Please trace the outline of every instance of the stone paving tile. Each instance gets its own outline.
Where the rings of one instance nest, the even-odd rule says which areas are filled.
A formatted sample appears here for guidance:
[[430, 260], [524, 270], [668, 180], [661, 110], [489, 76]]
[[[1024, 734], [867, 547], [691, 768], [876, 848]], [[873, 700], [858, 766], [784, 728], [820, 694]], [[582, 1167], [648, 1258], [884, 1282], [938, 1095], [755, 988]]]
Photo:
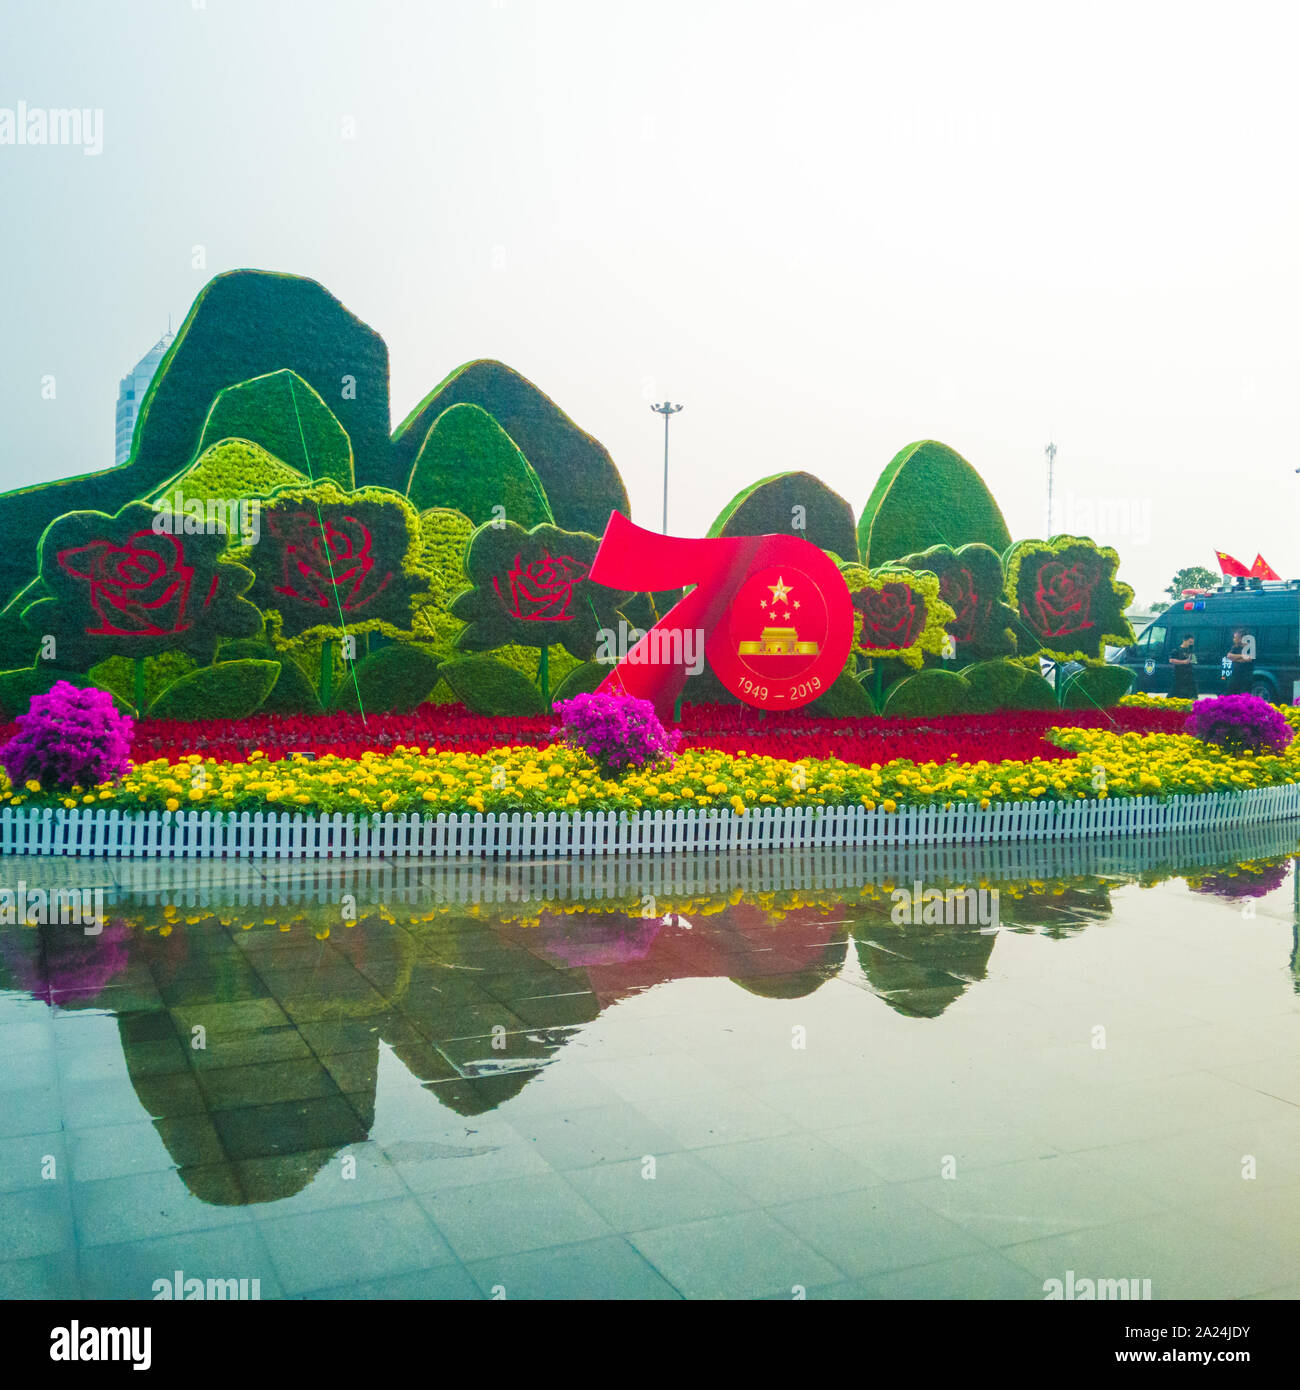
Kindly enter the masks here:
[[628, 1240], [662, 1276], [686, 1298], [703, 1299], [760, 1298], [784, 1294], [793, 1298], [797, 1290], [837, 1281], [843, 1272], [788, 1228], [763, 1211], [748, 1211], [628, 1234]]
[[484, 1296], [518, 1300], [600, 1299], [675, 1300], [682, 1296], [627, 1240], [615, 1236], [597, 1240], [475, 1261], [466, 1268]]
[[390, 1201], [322, 1210], [293, 1216], [260, 1220], [256, 1223], [287, 1296], [412, 1273], [456, 1260], [450, 1248], [413, 1199], [407, 1197]]
[[512, 1255], [543, 1247], [560, 1246], [608, 1234], [611, 1229], [595, 1208], [559, 1174], [543, 1174], [499, 1183], [470, 1185], [420, 1196], [419, 1203], [462, 1261], [468, 1262], [500, 1255]]

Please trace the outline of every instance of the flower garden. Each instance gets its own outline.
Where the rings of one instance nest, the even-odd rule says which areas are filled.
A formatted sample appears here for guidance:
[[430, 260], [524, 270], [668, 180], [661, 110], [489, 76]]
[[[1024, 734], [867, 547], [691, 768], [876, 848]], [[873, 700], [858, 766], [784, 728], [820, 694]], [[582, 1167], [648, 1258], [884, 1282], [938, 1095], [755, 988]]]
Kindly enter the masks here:
[[[386, 348], [314, 281], [244, 270], [216, 278], [199, 296], [148, 390], [128, 462], [112, 470], [0, 496], [0, 642], [10, 659], [0, 677], [3, 811], [401, 816], [712, 811], [742, 817], [766, 807], [981, 807], [1230, 793], [1300, 783], [1296, 716], [1248, 696], [1184, 703], [1127, 696], [1130, 672], [1107, 663], [1107, 648], [1133, 641], [1117, 553], [1078, 535], [1013, 541], [995, 501], [969, 462], [936, 440], [907, 445], [881, 472], [860, 513], [809, 473], [785, 472], [742, 489], [697, 542], [663, 540], [712, 556], [709, 582], [637, 593], [601, 561], [601, 534], [629, 505], [611, 457], [534, 386], [498, 362], [474, 362], [451, 374], [390, 434]], [[844, 664], [810, 598], [781, 577], [735, 570], [747, 545], [796, 537], [846, 594], [853, 636]], [[629, 646], [707, 609], [710, 662], [688, 666], [680, 649], [655, 706], [628, 693]], [[797, 689], [802, 708], [752, 709], [743, 694], [770, 693], [765, 679], [735, 681], [717, 659], [789, 680], [806, 653], [820, 653], [834, 669]]]

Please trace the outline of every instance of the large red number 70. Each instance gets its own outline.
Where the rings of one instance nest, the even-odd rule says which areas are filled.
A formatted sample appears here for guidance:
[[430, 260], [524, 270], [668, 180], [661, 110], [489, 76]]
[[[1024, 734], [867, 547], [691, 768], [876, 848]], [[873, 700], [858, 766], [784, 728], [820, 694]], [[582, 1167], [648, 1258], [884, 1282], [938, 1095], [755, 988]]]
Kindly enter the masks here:
[[624, 693], [652, 701], [661, 717], [667, 717], [686, 680], [688, 661], [702, 641], [704, 654], [720, 682], [742, 701], [764, 709], [798, 709], [827, 691], [845, 665], [853, 640], [853, 615], [847, 584], [833, 561], [820, 548], [797, 536], [774, 534], [752, 537], [690, 539], [650, 533], [616, 512], [610, 518], [589, 574], [591, 581], [622, 590], [649, 591], [694, 586], [637, 644], [601, 684], [601, 693]]

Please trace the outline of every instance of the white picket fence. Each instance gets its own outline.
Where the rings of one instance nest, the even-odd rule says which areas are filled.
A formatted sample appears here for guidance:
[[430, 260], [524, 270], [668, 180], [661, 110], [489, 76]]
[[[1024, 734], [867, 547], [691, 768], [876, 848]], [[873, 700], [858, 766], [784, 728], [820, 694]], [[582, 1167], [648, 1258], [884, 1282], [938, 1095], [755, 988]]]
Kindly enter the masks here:
[[857, 806], [760, 808], [738, 815], [729, 810], [435, 815], [306, 815], [299, 813], [120, 812], [115, 810], [9, 809], [0, 810], [0, 854], [156, 858], [341, 859], [400, 856], [524, 859], [581, 856], [668, 854], [686, 851], [788, 850], [830, 846], [923, 845], [1087, 838], [1104, 835], [1148, 835], [1174, 830], [1205, 830], [1279, 820], [1300, 815], [1299, 783], [1227, 793], [1096, 801], [1001, 803], [988, 807], [903, 807], [892, 813]]

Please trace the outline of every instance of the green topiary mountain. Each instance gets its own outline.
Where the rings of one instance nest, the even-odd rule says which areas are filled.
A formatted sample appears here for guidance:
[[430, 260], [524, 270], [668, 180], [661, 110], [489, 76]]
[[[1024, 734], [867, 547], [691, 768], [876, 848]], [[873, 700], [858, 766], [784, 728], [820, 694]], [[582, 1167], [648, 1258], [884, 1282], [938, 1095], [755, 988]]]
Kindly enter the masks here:
[[985, 543], [1000, 555], [1010, 546], [1010, 536], [1000, 510], [976, 470], [957, 452], [936, 440], [914, 442], [898, 453], [882, 473], [863, 511], [857, 527], [857, 547], [862, 562], [874, 568], [941, 544], [955, 549], [973, 542]]
[[238, 438], [252, 441], [314, 482], [329, 478], [345, 488], [354, 487], [354, 467], [351, 441], [338, 419], [315, 389], [294, 372], [284, 369], [227, 387], [216, 397], [204, 423], [199, 444], [200, 452], [222, 439]]
[[[545, 490], [532, 467], [497, 421], [482, 408], [468, 403], [453, 405], [438, 416], [430, 427], [409, 476], [406, 495], [417, 509], [453, 509], [467, 515], [477, 526], [498, 517], [518, 523], [526, 529], [554, 521]], [[493, 511], [497, 507], [504, 508], [504, 514]]]
[[844, 559], [856, 556], [857, 547], [852, 510], [848, 502], [807, 472], [786, 472], [762, 479], [741, 491], [723, 508], [706, 534], [710, 537], [757, 535], [778, 533], [795, 534]]
[[418, 404], [393, 434], [392, 467], [405, 484], [433, 422], [451, 406], [463, 403], [477, 405], [493, 417], [526, 458], [544, 487], [556, 524], [563, 529], [601, 535], [612, 510], [630, 514], [627, 492], [612, 460], [602, 445], [579, 428], [549, 397], [512, 369], [497, 361], [479, 359], [456, 370]]
[[172, 510], [180, 511], [183, 500], [236, 499], [266, 496], [277, 488], [289, 486], [309, 486], [308, 479], [257, 444], [245, 439], [227, 438], [207, 447], [187, 470], [171, 480], [150, 499], [156, 505], [167, 503]]
[[35, 574], [37, 541], [55, 517], [78, 511], [116, 512], [131, 501], [151, 496], [195, 458], [212, 405], [225, 388], [288, 368], [313, 387], [349, 435], [359, 477], [378, 484], [399, 479], [389, 451], [388, 354], [384, 341], [314, 280], [257, 270], [237, 270], [216, 277], [200, 292], [151, 382], [137, 420], [131, 458], [121, 466], [0, 494], [0, 593], [7, 603]]

